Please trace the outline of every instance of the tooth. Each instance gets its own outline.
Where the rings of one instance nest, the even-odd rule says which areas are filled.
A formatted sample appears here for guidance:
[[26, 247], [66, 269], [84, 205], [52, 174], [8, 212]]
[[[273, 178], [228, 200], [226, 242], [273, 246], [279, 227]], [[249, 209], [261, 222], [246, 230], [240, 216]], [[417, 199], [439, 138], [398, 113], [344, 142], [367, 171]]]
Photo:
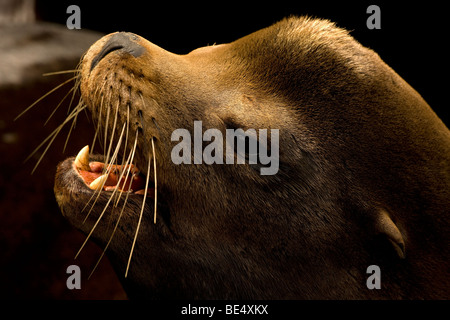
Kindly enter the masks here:
[[92, 171], [90, 170], [89, 161], [89, 146], [87, 145], [83, 148], [82, 148], [76, 157], [74, 162], [77, 168], [81, 170], [88, 171]]
[[90, 189], [94, 190], [98, 190], [102, 189], [105, 184], [105, 183], [108, 178], [108, 174], [105, 174], [100, 176], [93, 181], [91, 183], [89, 186]]

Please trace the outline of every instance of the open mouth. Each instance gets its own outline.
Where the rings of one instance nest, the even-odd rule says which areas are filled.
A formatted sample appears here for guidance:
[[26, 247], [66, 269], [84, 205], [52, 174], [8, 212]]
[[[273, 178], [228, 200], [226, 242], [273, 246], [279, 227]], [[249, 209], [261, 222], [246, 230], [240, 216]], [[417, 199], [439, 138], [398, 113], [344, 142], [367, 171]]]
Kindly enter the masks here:
[[131, 164], [127, 165], [109, 164], [98, 161], [89, 161], [89, 146], [86, 146], [80, 150], [73, 163], [74, 169], [82, 179], [87, 186], [92, 190], [103, 191], [113, 191], [127, 192], [139, 195], [146, 195], [152, 198], [154, 197], [154, 187], [152, 186], [146, 188], [146, 178], [135, 165]]
[[[103, 228], [100, 234], [104, 234], [104, 226], [100, 227], [99, 223], [106, 212], [113, 212], [115, 208], [119, 208], [115, 217], [115, 226], [108, 239], [101, 239], [106, 244], [104, 252], [112, 240], [124, 211], [133, 212], [134, 209], [128, 210], [128, 208], [139, 208], [139, 220], [134, 235], [125, 273], [126, 278], [144, 211], [146, 207], [146, 197], [151, 198], [154, 202], [154, 218], [152, 222], [156, 223], [157, 202], [156, 191], [156, 181], [150, 180], [150, 171], [145, 175], [133, 164], [127, 162], [123, 165], [115, 164], [107, 156], [95, 155], [89, 155], [89, 146], [84, 146], [76, 157], [68, 159], [59, 165], [55, 185], [55, 192], [58, 202], [63, 210], [63, 214], [76, 226], [88, 235], [76, 256], [78, 256], [95, 229]], [[93, 209], [96, 213], [88, 226], [84, 225]], [[87, 212], [83, 220], [77, 215], [83, 206], [82, 212]], [[112, 211], [107, 210], [108, 206]]]

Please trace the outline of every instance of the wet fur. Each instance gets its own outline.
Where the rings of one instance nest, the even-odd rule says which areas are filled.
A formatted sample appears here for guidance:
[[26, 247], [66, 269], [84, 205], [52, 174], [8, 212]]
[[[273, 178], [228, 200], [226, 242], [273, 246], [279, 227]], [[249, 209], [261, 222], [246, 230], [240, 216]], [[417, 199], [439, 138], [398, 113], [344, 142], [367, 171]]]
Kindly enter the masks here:
[[[108, 36], [97, 42], [85, 56], [81, 69], [81, 90], [84, 101], [97, 121], [106, 115], [99, 110], [101, 104], [114, 110], [119, 105], [118, 128], [126, 120], [125, 109], [130, 108], [128, 151], [134, 141], [133, 132], [140, 131], [135, 162], [139, 168], [145, 168], [151, 160], [151, 139], [154, 138], [158, 170], [159, 219], [153, 224], [153, 203], [147, 201], [129, 275], [122, 282], [130, 298], [309, 299], [449, 298], [448, 248], [450, 193], [450, 133], [422, 98], [371, 50], [363, 47], [344, 31], [327, 21], [305, 18], [290, 18], [229, 44], [196, 50], [185, 56], [174, 55], [141, 38], [135, 40], [145, 48], [145, 53], [137, 58], [121, 53], [112, 53], [90, 70], [90, 62], [100, 51]], [[170, 159], [172, 131], [178, 128], [192, 130], [193, 120], [202, 120], [204, 131], [208, 128], [273, 128], [280, 129], [280, 170], [276, 176], [263, 176], [250, 165], [174, 165]], [[55, 184], [55, 193], [64, 214], [76, 227], [88, 234], [108, 198], [102, 194], [87, 222], [83, 225], [78, 214], [92, 191], [74, 177], [68, 160], [59, 166]], [[124, 273], [140, 210], [139, 201], [132, 200], [126, 207], [124, 216], [107, 252], [120, 277]], [[116, 217], [113, 212], [99, 224], [99, 230], [93, 233], [93, 239], [103, 247]], [[368, 290], [366, 268], [373, 264], [380, 266], [382, 274], [382, 290]], [[385, 214], [396, 228], [384, 228], [380, 222], [381, 214]], [[399, 241], [404, 241], [404, 251], [398, 251]]]

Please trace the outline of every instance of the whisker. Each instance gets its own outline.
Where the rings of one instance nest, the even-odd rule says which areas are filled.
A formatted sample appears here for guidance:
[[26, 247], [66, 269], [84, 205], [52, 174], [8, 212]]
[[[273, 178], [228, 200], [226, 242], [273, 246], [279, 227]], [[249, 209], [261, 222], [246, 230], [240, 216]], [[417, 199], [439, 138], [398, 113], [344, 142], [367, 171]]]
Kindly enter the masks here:
[[106, 107], [106, 114], [104, 135], [103, 154], [103, 155], [106, 160], [107, 144], [107, 139], [108, 135], [107, 133], [109, 122], [110, 112], [110, 108], [108, 107]]
[[144, 211], [148, 188], [149, 179], [150, 175], [151, 163], [152, 162], [148, 161], [148, 166], [147, 170], [146, 183], [144, 193], [143, 202], [141, 208], [141, 210], [137, 227], [129, 257], [127, 265], [125, 274], [125, 278], [127, 277], [130, 264], [135, 245], [137, 237], [140, 227], [143, 214]]
[[[100, 136], [102, 131], [101, 128], [100, 122], [102, 117], [101, 116], [102, 111], [104, 106], [104, 96], [102, 95], [100, 103], [100, 111], [98, 119], [98, 123], [95, 135], [98, 133], [99, 137], [99, 141], [101, 144], [101, 140]], [[83, 212], [88, 206], [94, 197], [96, 195], [97, 191], [95, 191], [89, 200], [85, 205], [81, 211]], [[109, 108], [105, 108], [107, 109], [106, 115], [105, 126], [105, 132], [106, 132], [108, 123], [109, 121]], [[98, 194], [96, 199], [87, 215], [88, 217], [90, 213], [98, 198], [99, 194]], [[103, 147], [105, 148], [106, 144], [106, 133], [105, 134], [105, 139]], [[91, 155], [93, 152], [93, 146], [91, 149]], [[86, 217], [83, 222], [83, 223], [86, 221], [87, 217]], [[106, 156], [104, 152], [104, 154], [104, 159]], [[95, 136], [94, 138], [94, 143], [95, 141]]]
[[74, 117], [66, 139], [63, 149], [63, 153], [65, 152], [69, 139], [70, 136], [72, 131], [76, 124], [77, 117]]
[[98, 125], [95, 131], [95, 132], [91, 146], [92, 149], [91, 150], [90, 156], [91, 155], [93, 154], [94, 146], [95, 148], [95, 143], [98, 137], [99, 132], [98, 128], [99, 129]]
[[[156, 163], [156, 159], [154, 143], [154, 138], [152, 135], [152, 141], [151, 139], [152, 145], [153, 160], [154, 166], [154, 193], [154, 224], [156, 224], [157, 208], [157, 180]], [[155, 119], [153, 117], [152, 119], [158, 131], [160, 131]], [[142, 95], [143, 94], [139, 94], [142, 101], [142, 103], [145, 107], [145, 101]], [[143, 123], [142, 115], [143, 114], [139, 113], [141, 123]]]
[[[46, 125], [50, 120], [56, 112], [58, 109], [69, 95], [71, 92], [75, 92], [76, 91], [76, 87], [72, 87], [67, 93], [61, 100], [58, 104], [54, 109], [47, 119], [44, 124], [45, 127]], [[72, 103], [72, 99], [69, 105], [69, 107]]]
[[[101, 97], [99, 110], [99, 114], [97, 118], [97, 123], [96, 134], [98, 131], [98, 135], [99, 143], [102, 144], [103, 133], [101, 129], [101, 123], [102, 115], [104, 107], [104, 96], [102, 95]], [[106, 147], [104, 143], [102, 146], [104, 148]], [[105, 116], [106, 118], [106, 115]]]
[[[128, 106], [127, 113], [127, 118], [126, 137], [124, 147], [124, 157], [122, 161], [122, 168], [128, 168], [124, 170], [120, 169], [122, 170], [120, 177], [117, 181], [121, 181], [122, 176], [123, 178], [123, 174], [125, 171], [127, 172], [124, 181], [127, 181], [129, 174], [131, 171], [131, 165], [134, 159], [134, 153], [136, 148], [137, 140], [137, 134], [136, 134], [134, 147], [132, 150], [132, 156], [130, 160], [131, 152], [126, 162], [125, 159], [126, 149], [128, 137], [129, 131], [128, 133], [129, 127], [129, 108]], [[119, 194], [117, 198], [118, 198], [115, 205], [116, 207], [121, 197], [121, 194]], [[131, 183], [130, 181], [130, 185], [131, 187]]]
[[[123, 165], [126, 169], [122, 171], [118, 180], [120, 182], [122, 178], [125, 173], [125, 177], [124, 181], [127, 181], [130, 173], [131, 171], [131, 164], [134, 158], [135, 148], [136, 148], [136, 144], [135, 142], [135, 147], [130, 152], [130, 154], [127, 160]], [[120, 193], [117, 198], [117, 200], [114, 206], [115, 207], [117, 206], [120, 199], [122, 193]], [[131, 187], [131, 181], [129, 184], [129, 191]]]
[[27, 112], [37, 104], [45, 98], [63, 86], [77, 78], [79, 76], [75, 76], [65, 81], [49, 91], [38, 99], [23, 111], [17, 116], [14, 118], [14, 122], [15, 121], [25, 114]]
[[128, 200], [129, 193], [128, 191], [124, 200], [124, 204], [117, 220], [115, 226], [109, 239], [99, 258], [96, 263], [93, 269], [90, 273], [88, 277], [88, 281], [96, 269], [101, 260], [105, 254], [108, 247], [109, 247], [110, 243], [111, 242], [116, 231], [123, 214], [126, 204]]
[[[97, 195], [92, 205], [91, 208], [83, 221], [83, 225], [85, 223], [88, 218], [98, 199], [106, 181], [98, 188], [98, 193], [97, 190], [96, 190], [91, 197], [82, 210], [83, 212], [97, 193]], [[115, 151], [111, 160], [112, 162], [116, 159], [120, 146], [124, 131], [125, 127], [125, 124], [124, 124], [118, 143], [115, 149]], [[111, 173], [112, 167], [111, 163], [107, 163], [105, 162], [106, 171], [104, 168], [104, 173], [109, 175], [110, 171]], [[105, 208], [108, 206], [110, 201], [109, 200]], [[113, 193], [114, 195], [114, 193], [117, 188], [116, 188]]]
[[[97, 119], [96, 131], [95, 132], [94, 138], [92, 144], [92, 151], [93, 153], [95, 143], [97, 138], [98, 138], [99, 143], [102, 144], [102, 136], [101, 123], [102, 115], [104, 107], [104, 96], [102, 92], [100, 101], [99, 112]], [[106, 82], [105, 82], [100, 89], [97, 88], [94, 94], [94, 96], [98, 89], [101, 93]], [[105, 141], [103, 146], [105, 149], [106, 145], [106, 138], [105, 136]]]
[[[131, 191], [131, 183], [130, 183], [127, 191], [126, 194], [123, 205], [116, 223], [111, 235], [104, 249], [103, 249], [102, 253], [90, 274], [89, 273], [88, 279], [91, 279], [90, 278], [96, 269], [99, 263], [103, 257], [113, 238], [123, 214], [125, 208], [128, 200], [129, 195]], [[133, 149], [131, 150], [128, 158], [126, 164], [134, 162], [133, 161], [137, 144], [137, 134], [136, 137]], [[131, 170], [131, 166], [130, 166], [127, 171], [126, 178], [125, 176], [125, 181], [127, 181], [129, 174]], [[115, 208], [118, 204], [118, 200], [115, 205]]]
[[[116, 128], [118, 115], [118, 112], [120, 104], [119, 101], [117, 103], [115, 115], [113, 126], [111, 133], [110, 141], [108, 149], [106, 156], [105, 164], [108, 163], [109, 163], [109, 158], [112, 147], [113, 142], [114, 138], [114, 133]], [[124, 123], [124, 127], [125, 129], [125, 125]]]
[[65, 70], [53, 72], [50, 72], [42, 74], [42, 76], [48, 76], [64, 74], [75, 73], [79, 72], [78, 68], [73, 70]]
[[[77, 258], [79, 254], [82, 250], [92, 234], [95, 229], [102, 218], [114, 196], [118, 189], [118, 187], [116, 187], [112, 192], [111, 196], [105, 206], [102, 212], [94, 225], [91, 230], [81, 247], [77, 253], [75, 257], [75, 259]], [[120, 138], [112, 159], [113, 162], [116, 157], [117, 157], [117, 155], [123, 135], [125, 127], [125, 124], [124, 124]], [[95, 204], [95, 201], [91, 208], [83, 222], [84, 223], [85, 223]], [[104, 182], [102, 186], [98, 188], [99, 191], [96, 200], [95, 199], [96, 202], [98, 198], [104, 185]], [[109, 167], [106, 174], [110, 174], [109, 173], [111, 169], [111, 166], [109, 166]], [[94, 196], [95, 192], [93, 195]]]
[[68, 117], [64, 120], [62, 124], [55, 129], [47, 138], [45, 138], [43, 142], [37, 147], [35, 149], [24, 161], [25, 162], [29, 160], [49, 139], [50, 141], [42, 154], [38, 160], [31, 173], [32, 174], [33, 174], [37, 167], [39, 165], [43, 158], [46, 153], [58, 134], [67, 123], [74, 118], [76, 118], [79, 113], [80, 112], [86, 107], [84, 106], [80, 106], [79, 108], [75, 108]]
[[122, 162], [124, 162], [125, 158], [126, 150], [128, 141], [129, 129], [129, 120], [130, 106], [131, 105], [127, 104], [127, 112], [126, 117], [127, 115], [126, 124], [127, 122], [126, 133], [124, 147], [123, 159]]
[[[154, 137], [152, 137], [152, 141], [151, 139], [152, 145], [153, 160], [154, 168], [154, 224], [156, 224], [157, 210], [157, 178], [156, 163], [156, 159], [154, 143]], [[147, 183], [148, 185], [148, 182]]]
[[[69, 110], [72, 105], [73, 101], [74, 101], [77, 90], [80, 88], [81, 82], [81, 75], [80, 75], [75, 79], [75, 83], [73, 88], [72, 95], [69, 105]], [[79, 101], [83, 101], [81, 99], [81, 97]]]
[[[75, 256], [74, 260], [75, 259], [76, 259], [90, 238], [93, 232], [102, 218], [111, 201], [113, 197], [111, 196], [107, 203], [106, 204], [102, 212], [88, 235], [80, 248]], [[113, 194], [115, 193], [117, 189], [113, 189]], [[87, 218], [86, 216], [86, 218], [85, 221]], [[100, 187], [99, 189], [101, 189]], [[84, 224], [84, 221], [83, 222]]]
[[[111, 146], [112, 143], [110, 139], [109, 147], [107, 149], [108, 143], [107, 144], [108, 138], [108, 128], [110, 119], [111, 109], [110, 107], [107, 107], [107, 115], [105, 123], [104, 140], [104, 154], [105, 162], [109, 161], [108, 160]], [[115, 129], [114, 127], [112, 131], [111, 129], [111, 135], [114, 130]]]

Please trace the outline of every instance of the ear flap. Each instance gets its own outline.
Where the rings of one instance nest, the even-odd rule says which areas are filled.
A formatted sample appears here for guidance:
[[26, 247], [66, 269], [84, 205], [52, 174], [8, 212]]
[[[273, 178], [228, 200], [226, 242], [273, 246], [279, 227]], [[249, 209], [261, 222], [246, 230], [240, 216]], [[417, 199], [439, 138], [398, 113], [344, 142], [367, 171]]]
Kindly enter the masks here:
[[386, 235], [388, 239], [392, 244], [399, 257], [404, 260], [405, 256], [405, 245], [403, 237], [400, 231], [392, 220], [387, 212], [383, 209], [379, 209], [375, 216], [376, 222], [376, 227], [378, 232]]

